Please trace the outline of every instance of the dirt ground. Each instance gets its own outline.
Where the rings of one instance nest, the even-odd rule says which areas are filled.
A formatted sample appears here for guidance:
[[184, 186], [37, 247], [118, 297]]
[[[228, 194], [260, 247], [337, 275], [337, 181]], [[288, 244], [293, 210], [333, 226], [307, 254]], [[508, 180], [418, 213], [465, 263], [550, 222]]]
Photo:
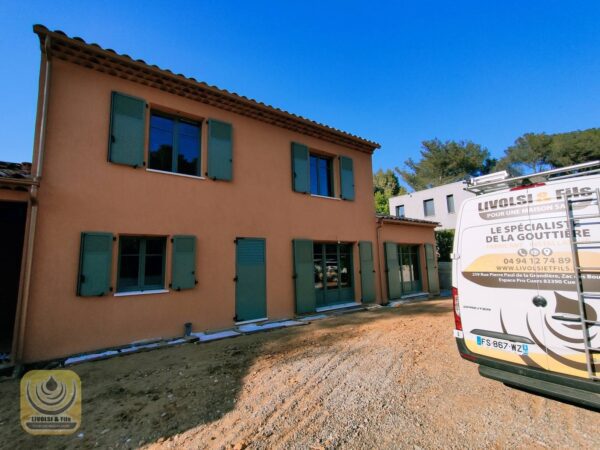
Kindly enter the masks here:
[[475, 365], [460, 359], [452, 335], [453, 322], [451, 300], [422, 302], [334, 317], [298, 327], [204, 344], [190, 344], [74, 366], [83, 384], [83, 425], [74, 435], [65, 437], [32, 437], [20, 430], [17, 380], [0, 381], [0, 447], [11, 448], [232, 448], [415, 448], [600, 448], [600, 414], [513, 389], [479, 376]]

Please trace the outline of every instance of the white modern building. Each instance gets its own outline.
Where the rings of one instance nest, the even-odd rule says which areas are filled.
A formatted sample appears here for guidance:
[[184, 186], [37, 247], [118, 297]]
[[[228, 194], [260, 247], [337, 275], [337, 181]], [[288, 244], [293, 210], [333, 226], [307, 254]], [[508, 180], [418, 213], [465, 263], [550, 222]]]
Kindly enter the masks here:
[[475, 194], [465, 190], [466, 184], [465, 180], [453, 183], [444, 185], [395, 197], [389, 199], [390, 214], [400, 217], [429, 220], [441, 223], [438, 229], [454, 229], [456, 224], [456, 216], [462, 202], [468, 198], [475, 196]]

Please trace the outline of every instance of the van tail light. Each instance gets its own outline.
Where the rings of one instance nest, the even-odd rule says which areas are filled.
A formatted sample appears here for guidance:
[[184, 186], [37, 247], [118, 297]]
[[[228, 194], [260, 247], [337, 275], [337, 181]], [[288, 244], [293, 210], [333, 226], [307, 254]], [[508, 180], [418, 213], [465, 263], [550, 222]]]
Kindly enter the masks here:
[[462, 324], [460, 314], [458, 289], [454, 287], [452, 289], [453, 309], [454, 311], [455, 329], [458, 330], [462, 331]]

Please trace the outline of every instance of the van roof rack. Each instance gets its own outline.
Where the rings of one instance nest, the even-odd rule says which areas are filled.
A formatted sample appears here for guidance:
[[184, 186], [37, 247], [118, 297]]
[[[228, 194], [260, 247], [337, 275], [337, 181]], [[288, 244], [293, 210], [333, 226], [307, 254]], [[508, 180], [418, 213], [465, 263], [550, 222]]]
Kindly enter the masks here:
[[508, 173], [505, 171], [468, 179], [466, 188], [464, 189], [477, 195], [538, 183], [543, 183], [560, 179], [570, 178], [587, 175], [600, 172], [600, 161], [592, 161], [588, 162], [560, 168], [514, 177], [509, 177]]

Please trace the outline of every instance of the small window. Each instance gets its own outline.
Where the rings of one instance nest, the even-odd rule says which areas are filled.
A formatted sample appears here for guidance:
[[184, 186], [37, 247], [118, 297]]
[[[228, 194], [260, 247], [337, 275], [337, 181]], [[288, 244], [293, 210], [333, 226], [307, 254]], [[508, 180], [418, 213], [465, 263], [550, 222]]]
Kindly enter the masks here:
[[396, 207], [396, 216], [399, 217], [405, 217], [405, 209], [404, 205], [399, 205], [397, 206]]
[[311, 194], [331, 197], [333, 196], [332, 175], [332, 162], [330, 158], [310, 154], [310, 178]]
[[119, 266], [117, 288], [117, 292], [125, 292], [151, 290], [160, 289], [164, 289], [164, 275], [166, 238], [162, 237], [142, 237], [124, 236], [120, 238], [119, 253]]
[[423, 204], [424, 208], [424, 214], [426, 217], [433, 216], [435, 215], [434, 200], [432, 199], [427, 199], [429, 200], [424, 200]]
[[180, 118], [175, 118], [152, 112], [151, 116], [150, 129], [149, 168], [152, 169], [195, 176], [200, 176], [200, 163], [201, 131], [200, 124]]
[[447, 209], [448, 213], [455, 213], [455, 210], [454, 199], [453, 195], [447, 195], [446, 198], [447, 205]]

